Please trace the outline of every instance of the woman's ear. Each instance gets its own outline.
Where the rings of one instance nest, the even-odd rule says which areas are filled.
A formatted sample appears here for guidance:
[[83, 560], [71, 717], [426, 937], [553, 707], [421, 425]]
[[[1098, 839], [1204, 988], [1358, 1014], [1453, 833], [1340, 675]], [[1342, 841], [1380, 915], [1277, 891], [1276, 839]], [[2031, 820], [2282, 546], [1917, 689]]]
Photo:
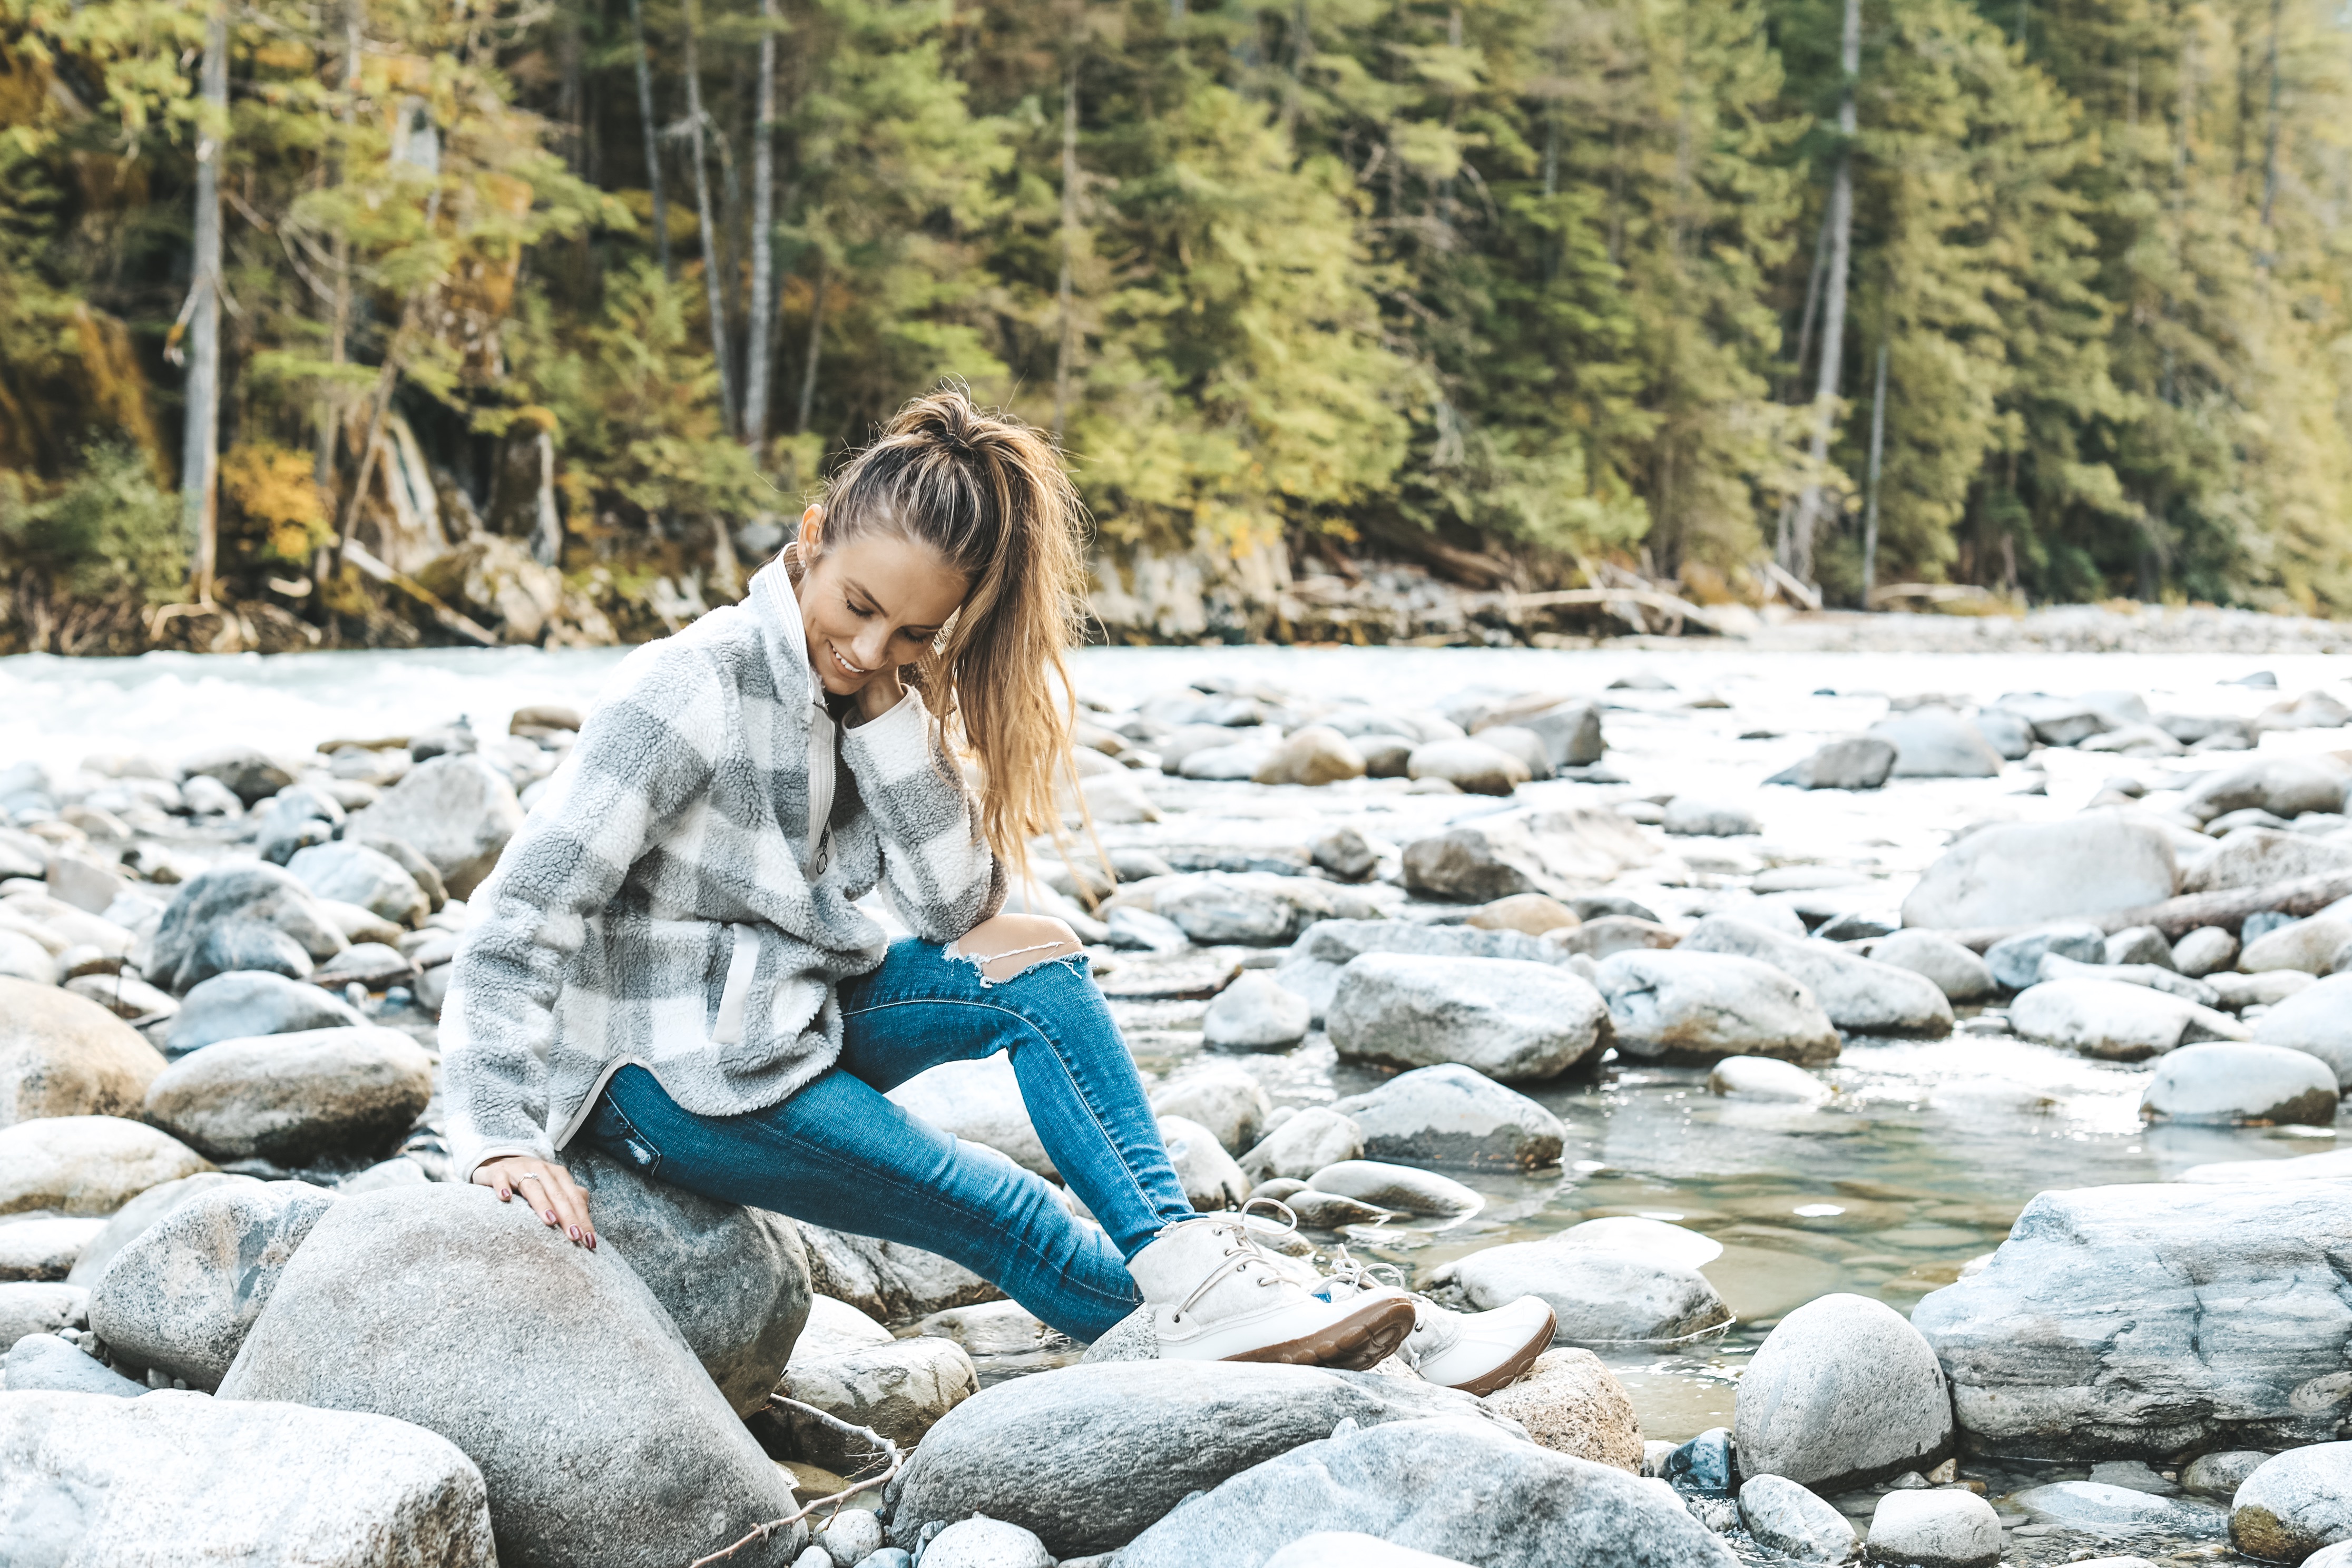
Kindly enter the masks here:
[[824, 511], [822, 506], [813, 504], [805, 509], [802, 518], [798, 536], [801, 558], [804, 562], [814, 561], [821, 546]]

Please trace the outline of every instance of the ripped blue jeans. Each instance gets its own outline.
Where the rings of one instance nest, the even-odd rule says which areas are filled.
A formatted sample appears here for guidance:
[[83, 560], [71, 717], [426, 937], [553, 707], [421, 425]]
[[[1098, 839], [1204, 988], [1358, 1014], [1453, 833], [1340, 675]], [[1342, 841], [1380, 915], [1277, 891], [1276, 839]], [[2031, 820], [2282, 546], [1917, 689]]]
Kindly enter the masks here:
[[[679, 1108], [643, 1067], [615, 1072], [578, 1136], [660, 1179], [724, 1202], [757, 1206], [835, 1230], [895, 1241], [949, 1257], [989, 1279], [1055, 1330], [1090, 1342], [1135, 1309], [1139, 1296], [1124, 1265], [1162, 1226], [1193, 1214], [1164, 1147], [1137, 1071], [1082, 955], [1040, 963], [1003, 981], [984, 980], [977, 964], [928, 942], [907, 939], [892, 945], [879, 969], [840, 985], [845, 1045], [836, 1065], [782, 1102], [742, 1116], [703, 1117]], [[1040, 1142], [1063, 1179], [1102, 1225], [1100, 1230], [1074, 1219], [1047, 1183], [992, 1150], [956, 1139], [887, 1099], [885, 1091], [942, 1062], [982, 1059], [1006, 1051]]]

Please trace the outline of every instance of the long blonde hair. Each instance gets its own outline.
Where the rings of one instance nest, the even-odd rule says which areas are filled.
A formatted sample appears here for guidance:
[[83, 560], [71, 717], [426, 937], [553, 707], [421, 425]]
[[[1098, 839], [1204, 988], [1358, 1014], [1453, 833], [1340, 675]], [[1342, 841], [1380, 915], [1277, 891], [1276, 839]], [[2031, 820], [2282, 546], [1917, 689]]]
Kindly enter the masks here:
[[1056, 775], [1076, 779], [1070, 744], [1076, 707], [1066, 655], [1080, 636], [1085, 610], [1084, 509], [1055, 446], [1044, 433], [1014, 417], [977, 408], [963, 386], [950, 384], [901, 407], [875, 442], [856, 455], [826, 487], [823, 550], [871, 532], [886, 533], [931, 548], [969, 584], [964, 601], [916, 668], [939, 742], [951, 756], [958, 732], [984, 772], [977, 830], [1016, 876], [1026, 872], [1028, 840], [1041, 832], [1063, 840]]

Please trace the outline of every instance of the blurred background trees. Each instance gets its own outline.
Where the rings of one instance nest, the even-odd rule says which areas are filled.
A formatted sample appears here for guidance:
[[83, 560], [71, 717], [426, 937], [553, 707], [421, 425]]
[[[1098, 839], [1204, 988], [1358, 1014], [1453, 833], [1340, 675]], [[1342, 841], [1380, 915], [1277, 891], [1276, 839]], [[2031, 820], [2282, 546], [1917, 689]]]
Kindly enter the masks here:
[[[1969, 583], [2031, 598], [2189, 597], [2339, 614], [2352, 609], [2347, 216], [2352, 41], [2335, 9], [2305, 0], [1863, 0], [1852, 73], [1843, 0], [0, 0], [0, 542], [9, 644], [70, 650], [649, 636], [733, 595], [833, 462], [908, 395], [949, 374], [1064, 437], [1107, 559], [1410, 560], [1470, 585], [1579, 586], [1629, 570], [1713, 596], [1759, 584], [1775, 552], [1836, 603], [1862, 604], [1870, 403], [1885, 363], [1875, 581]], [[215, 478], [189, 474], [183, 452], [204, 363], [216, 363]], [[218, 201], [218, 274], [196, 264], [205, 161]], [[203, 94], [209, 42], [225, 67], [225, 102]]]

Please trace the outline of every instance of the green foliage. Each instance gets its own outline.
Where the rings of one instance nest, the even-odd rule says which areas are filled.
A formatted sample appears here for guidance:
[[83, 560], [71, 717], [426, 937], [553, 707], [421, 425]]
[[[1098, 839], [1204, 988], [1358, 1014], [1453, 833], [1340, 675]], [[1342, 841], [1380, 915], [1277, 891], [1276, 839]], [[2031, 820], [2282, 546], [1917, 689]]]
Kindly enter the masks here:
[[177, 499], [160, 488], [144, 456], [124, 444], [101, 442], [84, 450], [79, 468], [55, 493], [35, 500], [19, 476], [0, 470], [0, 555], [18, 573], [38, 573], [52, 588], [74, 598], [93, 601], [129, 595], [148, 603], [166, 603], [175, 593], [186, 571]]

